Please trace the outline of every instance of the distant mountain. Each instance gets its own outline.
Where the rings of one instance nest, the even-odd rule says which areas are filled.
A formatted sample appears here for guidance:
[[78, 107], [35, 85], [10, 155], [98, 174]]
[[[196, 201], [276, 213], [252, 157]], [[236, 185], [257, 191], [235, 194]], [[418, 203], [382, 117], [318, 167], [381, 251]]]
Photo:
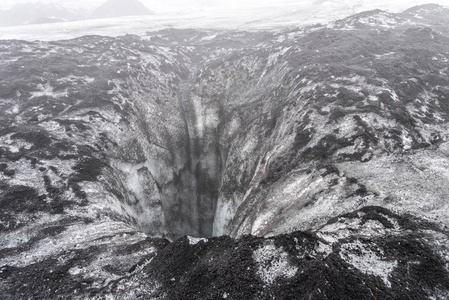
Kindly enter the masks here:
[[448, 14], [449, 10], [441, 5], [433, 4], [429, 4], [423, 5], [413, 7], [405, 11], [401, 16], [410, 18], [417, 23], [421, 23], [426, 26], [426, 22], [432, 24], [438, 31], [442, 32], [449, 33], [448, 24], [449, 26], [449, 21]]
[[372, 27], [377, 26], [385, 28], [391, 28], [403, 22], [397, 15], [380, 10], [373, 10], [371, 11], [363, 12], [346, 18], [341, 20], [338, 20], [329, 26], [335, 29], [351, 29], [367, 27]]
[[38, 20], [71, 21], [83, 19], [86, 17], [86, 13], [82, 10], [70, 10], [60, 5], [56, 4], [34, 3], [18, 3], [9, 9], [4, 11], [0, 11], [0, 26], [17, 26], [30, 24], [43, 23]]
[[126, 16], [145, 15], [152, 14], [152, 12], [145, 7], [140, 1], [136, 0], [109, 0], [99, 7], [91, 14], [89, 18], [95, 19], [102, 18], [106, 18]]

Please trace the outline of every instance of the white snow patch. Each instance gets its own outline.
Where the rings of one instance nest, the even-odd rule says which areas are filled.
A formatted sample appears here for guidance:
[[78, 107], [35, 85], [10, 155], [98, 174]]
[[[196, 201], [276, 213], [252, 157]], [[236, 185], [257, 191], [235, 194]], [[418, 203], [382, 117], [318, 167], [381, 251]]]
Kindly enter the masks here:
[[32, 216], [33, 220], [32, 222], [28, 222], [30, 217], [28, 213], [20, 214], [16, 214], [15, 217], [16, 220], [26, 220], [25, 225], [19, 229], [7, 232], [0, 233], [0, 249], [14, 248], [29, 242], [29, 241], [40, 233], [40, 229], [60, 219], [60, 215], [53, 215], [41, 212], [38, 212]]
[[389, 280], [389, 276], [392, 271], [397, 267], [397, 261], [388, 261], [383, 259], [379, 254], [383, 256], [382, 250], [374, 251], [370, 249], [367, 249], [367, 245], [365, 245], [359, 241], [356, 242], [345, 244], [341, 246], [340, 257], [344, 260], [358, 269], [365, 274], [377, 276], [382, 279], [386, 286], [391, 287], [391, 283]]
[[[394, 155], [379, 157], [374, 157], [369, 161], [362, 164], [356, 164], [352, 162], [339, 163], [336, 165], [339, 170], [346, 173], [348, 177], [352, 177], [356, 178], [366, 186], [368, 190], [375, 192], [380, 196], [373, 200], [369, 205], [381, 205], [397, 213], [409, 213], [430, 218], [449, 226], [449, 211], [447, 201], [446, 202], [448, 192], [447, 183], [449, 179], [449, 163], [447, 159], [449, 152], [449, 143], [444, 142], [435, 150], [419, 150], [411, 152], [406, 155]], [[399, 225], [395, 222], [391, 222], [396, 229]], [[388, 197], [388, 202], [384, 200]], [[426, 198], [426, 202], [421, 200]]]
[[11, 186], [17, 185], [18, 186], [25, 186], [30, 187], [34, 189], [41, 195], [47, 193], [44, 181], [41, 172], [37, 169], [30, 167], [30, 163], [27, 159], [23, 158], [15, 162], [8, 162], [8, 168], [16, 171], [13, 178], [10, 178], [0, 173], [0, 180], [6, 182]]
[[20, 108], [18, 104], [16, 104], [6, 111], [4, 112], [7, 114], [18, 114], [20, 110], [18, 109]]
[[202, 38], [201, 41], [208, 41], [212, 40], [216, 38], [218, 34], [213, 34], [215, 35], [210, 35]]
[[360, 225], [360, 219], [348, 219], [344, 222], [337, 222], [326, 225], [321, 229], [319, 231], [317, 234], [320, 238], [324, 239], [326, 242], [333, 243], [337, 242], [337, 241], [348, 237], [352, 235], [354, 229], [359, 229]]
[[[71, 74], [71, 75], [58, 79], [57, 82], [62, 83], [82, 83], [86, 84], [87, 83], [91, 83], [95, 81], [95, 78], [88, 76], [78, 76]], [[82, 53], [81, 51], [80, 53]]]
[[39, 91], [31, 92], [31, 97], [30, 99], [38, 97], [47, 96], [57, 98], [62, 97], [66, 97], [68, 96], [68, 92], [66, 88], [64, 91], [55, 92], [52, 86], [48, 83], [44, 84], [46, 85], [40, 84], [38, 84], [37, 88], [38, 86]]
[[410, 150], [412, 148], [413, 140], [409, 133], [405, 131], [402, 131], [402, 137], [401, 135], [404, 150]]
[[30, 148], [35, 145], [31, 143], [29, 143], [21, 139], [11, 139], [11, 136], [15, 133], [13, 133], [0, 137], [0, 145], [5, 146], [3, 147], [8, 148], [9, 152], [16, 153], [20, 152], [21, 148], [22, 148], [26, 150], [32, 149]]
[[190, 245], [195, 245], [202, 241], [202, 242], [206, 242], [209, 240], [205, 238], [197, 238], [189, 236], [187, 236]]
[[257, 273], [263, 281], [267, 284], [273, 284], [277, 279], [281, 277], [286, 278], [291, 278], [297, 273], [298, 268], [289, 264], [288, 257], [288, 253], [287, 253], [281, 249], [276, 247], [273, 242], [270, 242], [258, 249], [253, 252], [253, 258], [259, 265]]
[[[124, 260], [128, 263], [131, 261], [138, 263], [142, 256], [154, 253], [157, 249], [153, 248], [145, 249], [128, 254], [120, 254], [114, 253], [115, 249], [116, 248], [113, 247], [95, 257], [95, 259], [87, 265], [77, 266], [76, 265], [69, 270], [69, 274], [81, 276], [86, 279], [91, 278], [95, 279], [93, 286], [100, 288], [106, 285], [113, 280], [118, 280], [124, 276], [107, 271], [106, 266], [110, 266], [115, 264], [119, 261]], [[134, 271], [140, 270], [151, 262], [153, 258], [149, 258]]]
[[69, 270], [68, 272], [72, 275], [74, 276], [78, 275], [83, 272], [83, 269], [78, 267], [79, 266], [76, 266], [70, 269]]
[[374, 55], [376, 59], [379, 59], [384, 57], [389, 56], [396, 54], [396, 52], [390, 52], [386, 53], [377, 55]]
[[49, 121], [43, 122], [39, 125], [42, 127], [47, 131], [51, 133], [59, 135], [60, 134], [64, 134], [66, 129], [57, 122], [52, 120]]
[[326, 257], [333, 252], [332, 249], [332, 245], [330, 244], [326, 244], [320, 241], [319, 242], [318, 246], [315, 250], [316, 253], [321, 254], [323, 254], [325, 258]]
[[329, 243], [334, 243], [340, 240], [347, 238], [351, 236], [356, 232], [362, 236], [371, 237], [369, 238], [385, 236], [387, 234], [387, 230], [390, 233], [400, 229], [398, 222], [393, 218], [383, 215], [392, 224], [394, 228], [386, 228], [380, 221], [376, 220], [369, 220], [362, 223], [360, 218], [365, 214], [359, 211], [359, 217], [355, 218], [340, 218], [337, 222], [326, 225], [321, 228], [317, 233], [318, 236], [324, 240]]

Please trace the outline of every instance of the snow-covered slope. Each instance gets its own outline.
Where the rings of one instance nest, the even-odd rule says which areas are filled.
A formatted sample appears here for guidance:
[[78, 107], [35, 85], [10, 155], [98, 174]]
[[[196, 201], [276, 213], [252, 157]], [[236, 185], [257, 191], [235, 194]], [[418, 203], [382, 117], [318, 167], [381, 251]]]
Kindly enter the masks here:
[[273, 299], [314, 298], [331, 299], [394, 298], [446, 299], [449, 289], [448, 189], [449, 43], [445, 22], [430, 18], [432, 9], [439, 16], [449, 13], [440, 7], [425, 7], [395, 15], [381, 11], [366, 12], [326, 25], [275, 31], [161, 30], [141, 37], [133, 35], [117, 37], [87, 36], [71, 40], [50, 42], [1, 41], [0, 50], [0, 294], [9, 299], [109, 298], [128, 299]]

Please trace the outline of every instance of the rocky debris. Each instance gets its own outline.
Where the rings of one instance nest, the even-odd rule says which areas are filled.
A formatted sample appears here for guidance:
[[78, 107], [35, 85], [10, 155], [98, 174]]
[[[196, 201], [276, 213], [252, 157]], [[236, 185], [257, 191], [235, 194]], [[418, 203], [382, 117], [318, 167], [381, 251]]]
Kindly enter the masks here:
[[392, 298], [416, 298], [423, 299], [429, 297], [444, 299], [449, 288], [449, 274], [447, 268], [448, 232], [430, 223], [408, 216], [397, 215], [382, 207], [366, 207], [361, 210], [337, 217], [315, 232], [294, 232], [269, 238], [246, 236], [236, 240], [226, 236], [198, 239], [192, 243], [192, 238], [186, 237], [170, 242], [160, 239], [147, 238], [136, 242], [132, 237], [99, 241], [89, 247], [69, 249], [39, 262], [17, 266], [6, 265], [1, 268], [2, 295], [9, 295], [11, 299], [67, 298], [80, 299], [87, 297], [94, 299], [191, 299], [197, 298], [208, 299], [299, 299], [312, 297], [321, 299]]

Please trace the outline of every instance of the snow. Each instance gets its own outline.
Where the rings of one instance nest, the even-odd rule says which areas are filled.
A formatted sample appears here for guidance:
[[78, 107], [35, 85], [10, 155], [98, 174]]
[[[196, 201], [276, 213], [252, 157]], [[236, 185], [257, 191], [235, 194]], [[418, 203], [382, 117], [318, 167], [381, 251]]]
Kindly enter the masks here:
[[[313, 175], [303, 174], [301, 175], [287, 177], [282, 184], [272, 189], [268, 195], [266, 202], [266, 209], [259, 211], [255, 219], [252, 223], [251, 234], [258, 235], [263, 235], [268, 228], [273, 228], [274, 223], [279, 222], [279, 218], [286, 218], [285, 210], [294, 212], [301, 213], [298, 208], [304, 206], [313, 194], [327, 184], [321, 177], [314, 179]], [[290, 226], [293, 224], [285, 221], [281, 223]], [[298, 219], [295, 223], [300, 222]]]
[[[30, 161], [24, 158], [23, 158], [15, 162], [8, 162], [8, 168], [16, 171], [13, 178], [9, 178], [1, 173], [0, 174], [0, 180], [7, 181], [10, 186], [15, 186], [13, 185], [21, 186], [25, 186], [33, 188], [37, 190], [40, 195], [46, 194], [46, 190], [45, 186], [44, 181], [39, 170], [30, 166]], [[27, 165], [29, 167], [23, 167]]]
[[[449, 166], [445, 150], [447, 146], [447, 141], [439, 146], [439, 150], [419, 150], [409, 154], [400, 158], [392, 156], [380, 157], [376, 157], [369, 161], [362, 164], [357, 164], [357, 168], [353, 162], [345, 162], [337, 164], [338, 168], [347, 174], [347, 176], [357, 178], [365, 185], [367, 189], [379, 195], [370, 202], [374, 205], [381, 205], [400, 213], [410, 213], [435, 220], [448, 226], [449, 214], [448, 204], [444, 201], [449, 193], [447, 189], [443, 188], [449, 179]], [[382, 202], [388, 196], [389, 202]]]
[[372, 275], [380, 277], [386, 286], [391, 288], [391, 283], [389, 280], [389, 276], [393, 270], [397, 267], [397, 260], [391, 261], [383, 259], [385, 255], [381, 249], [371, 250], [369, 245], [364, 245], [361, 241], [357, 240], [356, 242], [344, 244], [341, 246], [340, 257], [347, 262], [365, 274]]
[[6, 111], [4, 112], [7, 114], [18, 114], [19, 112], [20, 106], [17, 104], [14, 105], [9, 109]]
[[397, 53], [395, 52], [387, 52], [389, 53], [379, 54], [374, 55], [376, 59], [378, 59], [383, 58], [387, 56], [391, 56]]
[[30, 99], [37, 97], [47, 96], [52, 97], [58, 98], [61, 97], [67, 97], [68, 93], [67, 89], [63, 91], [55, 92], [52, 86], [51, 87], [49, 83], [44, 84], [46, 85], [40, 84], [38, 84], [37, 87], [39, 90], [40, 91], [31, 92], [31, 97]]
[[199, 243], [200, 242], [204, 242], [204, 243], [208, 241], [208, 239], [204, 238], [197, 238], [189, 236], [187, 236], [188, 240], [190, 245], [195, 245]]
[[33, 215], [33, 222], [27, 222], [30, 218], [29, 213], [22, 214], [18, 214], [15, 216], [16, 220], [23, 220], [25, 225], [19, 229], [14, 230], [0, 233], [0, 246], [2, 249], [15, 248], [27, 243], [33, 238], [40, 234], [40, 229], [58, 220], [61, 217], [59, 216], [40, 212]]
[[16, 153], [20, 152], [20, 149], [23, 148], [28, 151], [34, 144], [26, 142], [26, 141], [19, 139], [10, 139], [13, 134], [13, 133], [0, 137], [0, 145], [8, 149], [11, 153]]
[[318, 236], [327, 242], [332, 244], [342, 239], [344, 239], [352, 235], [354, 231], [359, 229], [361, 220], [359, 219], [344, 220], [346, 221], [344, 223], [340, 222], [336, 222], [325, 226], [318, 231]]
[[146, 275], [141, 272], [136, 272], [136, 274], [133, 278], [133, 280], [121, 280], [117, 282], [117, 290], [112, 294], [107, 294], [105, 299], [112, 300], [117, 299], [121, 299], [132, 300], [141, 298], [144, 294], [145, 299], [152, 300], [166, 299], [167, 298], [166, 294], [160, 291], [162, 287], [160, 283]]
[[401, 135], [403, 147], [404, 150], [410, 150], [412, 148], [413, 140], [410, 134], [404, 130], [403, 132], [402, 130], [402, 135]]
[[95, 81], [95, 78], [87, 76], [77, 76], [72, 74], [66, 77], [59, 78], [57, 81], [59, 83], [68, 83], [73, 84], [80, 83], [80, 82], [85, 84], [87, 83], [91, 83]]
[[253, 258], [258, 264], [258, 268], [257, 273], [260, 277], [267, 285], [271, 285], [279, 278], [291, 278], [295, 275], [298, 270], [296, 266], [291, 265], [288, 259], [288, 253], [284, 251], [280, 248], [277, 248], [272, 241], [268, 241], [265, 245], [258, 249], [253, 252]]
[[[73, 275], [81, 276], [86, 279], [95, 279], [94, 287], [100, 288], [106, 286], [109, 282], [123, 278], [123, 275], [115, 274], [113, 272], [109, 272], [103, 267], [112, 266], [123, 260], [127, 260], [127, 264], [134, 260], [136, 264], [145, 256], [156, 252], [156, 248], [148, 248], [138, 251], [133, 252], [131, 255], [127, 254], [121, 255], [117, 253], [115, 247], [111, 247], [94, 258], [96, 259], [87, 265], [81, 263], [80, 266], [76, 265], [71, 268], [68, 272]], [[149, 264], [152, 259], [151, 258], [134, 270], [134, 272], [141, 270], [144, 266]], [[129, 277], [130, 273], [127, 274]]]
[[210, 41], [214, 39], [218, 36], [218, 34], [214, 34], [212, 35], [206, 36], [201, 39], [201, 41]]
[[333, 252], [332, 248], [332, 244], [327, 243], [327, 244], [320, 241], [318, 243], [318, 247], [315, 248], [316, 253], [324, 255], [325, 258]]

